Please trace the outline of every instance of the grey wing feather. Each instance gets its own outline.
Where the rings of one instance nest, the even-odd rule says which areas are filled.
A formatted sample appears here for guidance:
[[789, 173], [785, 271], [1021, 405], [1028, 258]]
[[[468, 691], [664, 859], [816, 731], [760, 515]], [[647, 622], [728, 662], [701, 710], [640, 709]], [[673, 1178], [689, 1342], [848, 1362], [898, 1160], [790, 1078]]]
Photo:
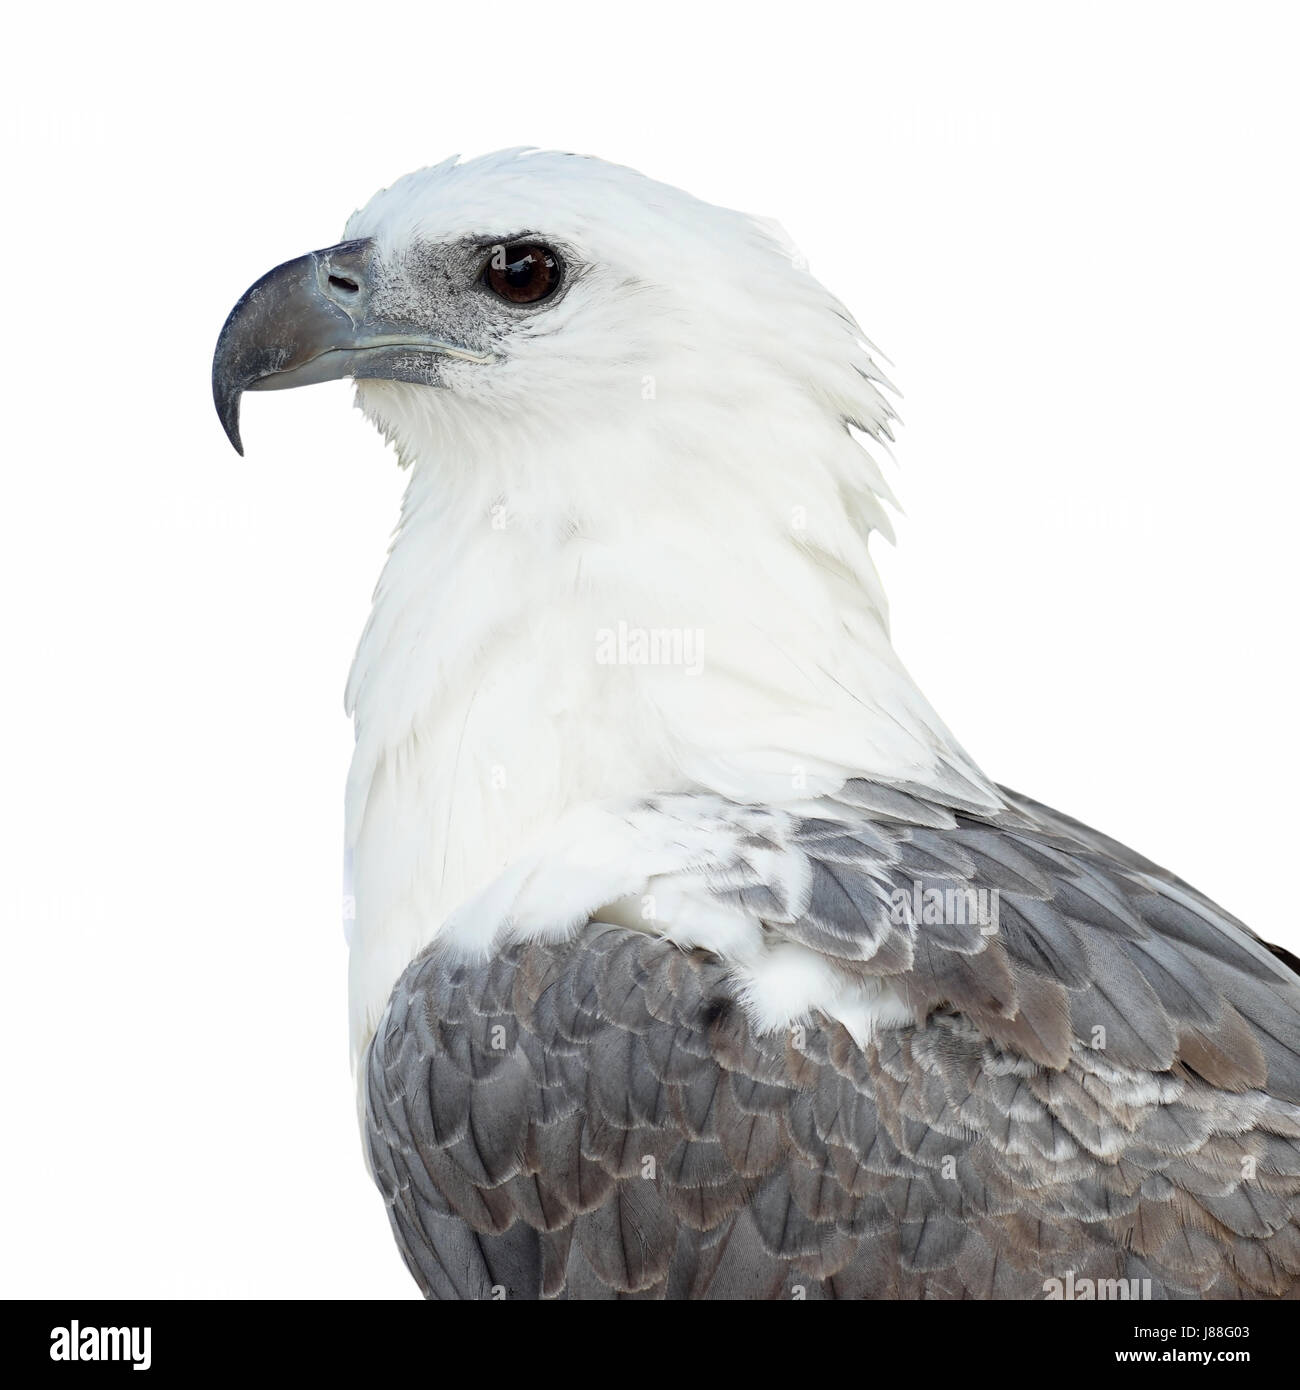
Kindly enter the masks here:
[[[816, 1015], [806, 1027], [761, 1035], [751, 1025], [726, 962], [645, 933], [593, 922], [567, 940], [516, 942], [476, 967], [433, 945], [401, 977], [366, 1059], [366, 1129], [371, 1162], [404, 1257], [428, 1297], [879, 1298], [1044, 1297], [1058, 1278], [1149, 1281], [1146, 1296], [1176, 1298], [1300, 1297], [1300, 982], [1285, 957], [1185, 884], [1112, 841], [1013, 793], [994, 815], [897, 787], [855, 780], [814, 819], [738, 807], [730, 857], [699, 869], [707, 891], [758, 916], [767, 932], [815, 949], [851, 978], [887, 977], [917, 1019], [858, 1045], [839, 1024]], [[998, 890], [998, 922], [915, 921], [890, 909], [894, 893]], [[689, 814], [688, 798], [661, 798], [663, 815]]]

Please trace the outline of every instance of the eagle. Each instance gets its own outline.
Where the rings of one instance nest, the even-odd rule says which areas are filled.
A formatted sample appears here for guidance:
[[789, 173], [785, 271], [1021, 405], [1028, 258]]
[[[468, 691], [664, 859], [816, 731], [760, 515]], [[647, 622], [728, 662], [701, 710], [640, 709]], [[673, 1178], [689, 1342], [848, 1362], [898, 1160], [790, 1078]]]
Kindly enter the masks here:
[[779, 228], [595, 158], [515, 148], [406, 175], [351, 216], [343, 241], [273, 268], [240, 298], [219, 335], [213, 366], [214, 405], [237, 451], [241, 393], [353, 377], [357, 405], [391, 443], [410, 481], [345, 692], [356, 735], [345, 799], [351, 1034], [366, 1158], [406, 1265], [426, 1297], [441, 1299], [1042, 1299], [1086, 1286], [1169, 1299], [1272, 1299], [1300, 1293], [1300, 964], [1174, 875], [1089, 827], [990, 780], [950, 733], [895, 655], [869, 537], [889, 534], [890, 493], [874, 458], [893, 441], [892, 387], [852, 315], [817, 281]]

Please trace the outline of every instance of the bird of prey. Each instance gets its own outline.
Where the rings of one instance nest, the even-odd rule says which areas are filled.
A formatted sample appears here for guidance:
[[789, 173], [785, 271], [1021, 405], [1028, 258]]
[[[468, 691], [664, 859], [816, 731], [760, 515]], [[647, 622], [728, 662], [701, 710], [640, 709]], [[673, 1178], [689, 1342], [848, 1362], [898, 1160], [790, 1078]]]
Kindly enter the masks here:
[[216, 410], [237, 450], [240, 394], [352, 376], [358, 405], [394, 446], [410, 485], [345, 693], [357, 740], [346, 791], [352, 1028], [366, 1156], [409, 1271], [429, 1298], [1275, 1298], [1300, 1293], [1300, 981], [1296, 962], [1179, 879], [1100, 833], [991, 781], [950, 734], [894, 654], [868, 536], [888, 530], [888, 490], [869, 452], [891, 438], [890, 389], [851, 314], [814, 279], [778, 228], [591, 157], [516, 149], [407, 175], [351, 217], [343, 242], [280, 265], [245, 292], [220, 333], [213, 370]]

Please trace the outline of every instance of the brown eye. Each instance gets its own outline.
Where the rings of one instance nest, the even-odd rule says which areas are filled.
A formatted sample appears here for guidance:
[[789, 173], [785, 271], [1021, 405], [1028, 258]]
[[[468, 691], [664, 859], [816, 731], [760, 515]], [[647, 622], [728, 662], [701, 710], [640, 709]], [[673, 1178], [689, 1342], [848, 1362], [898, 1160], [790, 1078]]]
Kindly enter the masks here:
[[560, 263], [554, 252], [545, 246], [521, 243], [494, 248], [484, 272], [484, 280], [497, 295], [514, 304], [531, 304], [544, 298], [556, 288], [560, 277]]

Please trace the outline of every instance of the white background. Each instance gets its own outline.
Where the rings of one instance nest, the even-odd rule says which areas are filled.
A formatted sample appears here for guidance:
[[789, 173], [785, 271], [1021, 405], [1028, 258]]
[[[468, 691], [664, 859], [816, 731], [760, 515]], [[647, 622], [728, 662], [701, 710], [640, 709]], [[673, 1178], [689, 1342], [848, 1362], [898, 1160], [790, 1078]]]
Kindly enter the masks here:
[[227, 447], [209, 403], [209, 356], [224, 315], [245, 286], [274, 263], [337, 240], [348, 212], [402, 172], [448, 155], [528, 143], [601, 154], [713, 200], [777, 217], [893, 362], [904, 424], [890, 477], [906, 507], [896, 552], [880, 547], [902, 654], [951, 727], [992, 775], [1104, 829], [1182, 874], [1271, 938], [1296, 947], [1294, 687], [1298, 337], [1297, 33], [1286, 7], [1176, 4], [512, 5], [482, 6], [221, 4], [199, 19], [177, 6], [22, 6], [6, 19], [3, 498], [0, 549], [4, 588], [4, 1057], [0, 1292], [11, 1295], [414, 1296], [361, 1161], [347, 1057], [340, 891], [341, 791], [352, 735], [340, 709], [343, 678], [396, 513], [401, 476], [339, 383], [245, 400], [245, 461]]

